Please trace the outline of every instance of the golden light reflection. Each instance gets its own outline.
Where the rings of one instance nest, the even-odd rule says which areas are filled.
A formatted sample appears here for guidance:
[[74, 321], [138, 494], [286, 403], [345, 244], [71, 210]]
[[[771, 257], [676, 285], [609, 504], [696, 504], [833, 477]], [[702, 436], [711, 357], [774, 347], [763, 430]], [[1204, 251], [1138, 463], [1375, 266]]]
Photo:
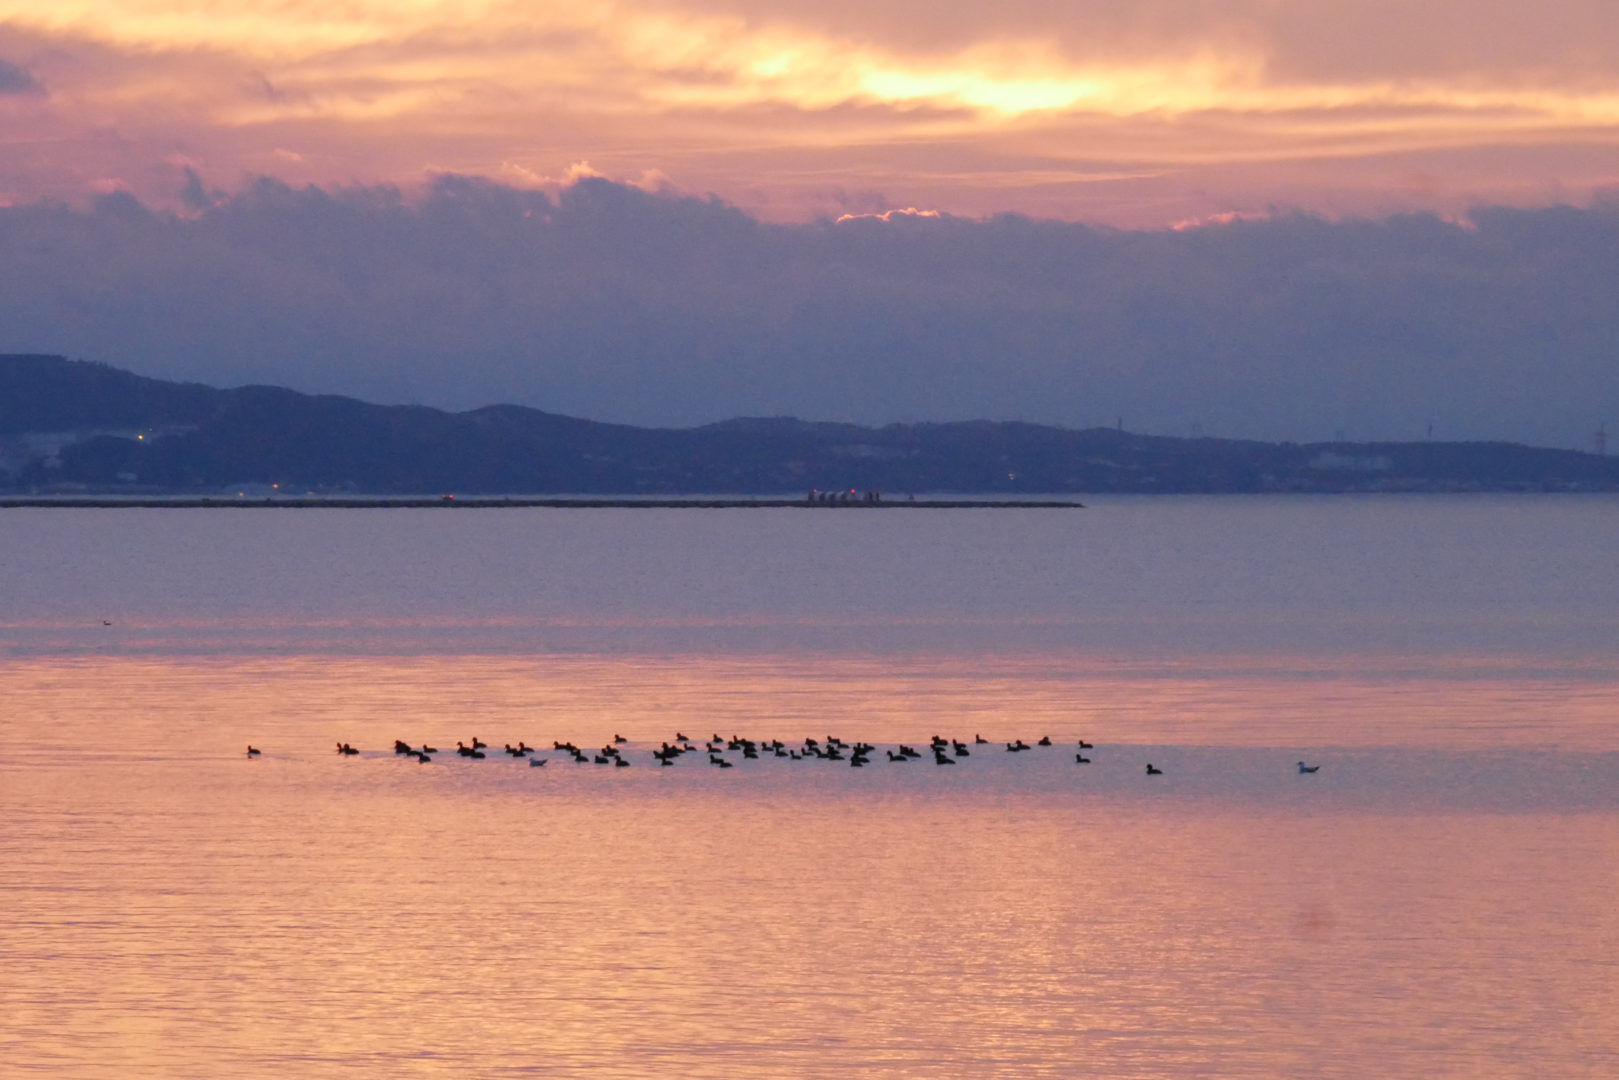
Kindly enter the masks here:
[[[418, 767], [388, 753], [334, 757], [332, 732], [364, 732], [375, 741], [437, 729], [489, 738], [587, 706], [598, 738], [627, 716], [666, 732], [665, 682], [765, 718], [778, 698], [844, 688], [825, 668], [733, 667], [721, 660], [645, 665], [646, 658], [239, 658], [5, 660], [8, 704], [31, 721], [0, 727], [0, 855], [11, 873], [4, 907], [8, 1064], [49, 1073], [276, 1078], [332, 1069], [463, 1075], [489, 1069], [702, 1077], [971, 1075], [989, 1061], [1016, 1071], [1294, 1077], [1327, 1060], [1344, 1076], [1514, 1076], [1529, 1059], [1547, 1075], [1575, 1075], [1618, 1041], [1611, 974], [1590, 950], [1615, 935], [1613, 813], [1462, 813], [1407, 806], [1352, 810], [1273, 799], [1190, 802], [1133, 789], [974, 793], [958, 776], [941, 788], [885, 790], [880, 771], [821, 784], [795, 772], [516, 769], [500, 761]], [[955, 666], [907, 727], [936, 719], [938, 703], [1004, 700], [1009, 673], [965, 674]], [[900, 704], [905, 696], [873, 665], [860, 692]], [[269, 735], [262, 758], [244, 757], [245, 732]], [[744, 680], [722, 696], [701, 683], [732, 675]]]

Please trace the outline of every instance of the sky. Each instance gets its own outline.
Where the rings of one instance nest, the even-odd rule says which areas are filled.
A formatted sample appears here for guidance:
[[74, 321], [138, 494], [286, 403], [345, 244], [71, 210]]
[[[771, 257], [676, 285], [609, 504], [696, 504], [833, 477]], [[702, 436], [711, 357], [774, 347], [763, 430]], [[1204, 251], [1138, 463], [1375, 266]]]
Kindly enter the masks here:
[[590, 4], [528, 0], [0, 0], [0, 197], [13, 201], [125, 187], [147, 200], [171, 199], [186, 166], [230, 188], [261, 174], [296, 183], [421, 185], [443, 171], [484, 176], [518, 187], [551, 187], [582, 171], [720, 197], [766, 221], [799, 221], [856, 210], [923, 208], [976, 217], [1006, 211], [1137, 228], [1281, 206], [1339, 215], [1585, 200], [1619, 183], [1619, 25], [1610, 0], [1427, 0], [1009, 0], [991, 5], [912, 0], [617, 0]]
[[1262, 437], [1394, 437], [1421, 432], [1575, 445], [1619, 411], [1612, 244], [1619, 193], [1619, 23], [1608, 0], [1398, 0], [1012, 0], [994, 5], [885, 0], [638, 0], [587, 5], [497, 0], [0, 0], [0, 349], [72, 353], [150, 373], [231, 385], [253, 380], [456, 408], [502, 400], [627, 422], [687, 424], [754, 412], [870, 422], [983, 417]]

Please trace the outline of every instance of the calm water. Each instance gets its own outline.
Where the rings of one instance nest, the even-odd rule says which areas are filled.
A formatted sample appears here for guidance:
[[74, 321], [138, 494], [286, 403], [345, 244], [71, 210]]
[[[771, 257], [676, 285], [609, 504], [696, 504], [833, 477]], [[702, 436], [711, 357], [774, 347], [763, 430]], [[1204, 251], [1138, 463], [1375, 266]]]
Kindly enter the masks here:
[[[1526, 498], [1106, 499], [1085, 512], [589, 511], [6, 511], [0, 526], [0, 1076], [146, 1077], [602, 1075], [645, 1077], [1609, 1077], [1619, 1073], [1619, 622], [1618, 499]], [[717, 769], [699, 753], [657, 770], [648, 751], [678, 730], [695, 737], [866, 739], [883, 747], [868, 767], [767, 757]], [[631, 768], [578, 765], [548, 748], [543, 769], [498, 754], [503, 742], [601, 744], [618, 732]], [[888, 763], [884, 750], [934, 735], [992, 740], [951, 766]], [[487, 761], [408, 761], [388, 752], [394, 738], [448, 748], [477, 734], [497, 750]], [[1044, 735], [1057, 745], [1008, 755], [1004, 741]]]

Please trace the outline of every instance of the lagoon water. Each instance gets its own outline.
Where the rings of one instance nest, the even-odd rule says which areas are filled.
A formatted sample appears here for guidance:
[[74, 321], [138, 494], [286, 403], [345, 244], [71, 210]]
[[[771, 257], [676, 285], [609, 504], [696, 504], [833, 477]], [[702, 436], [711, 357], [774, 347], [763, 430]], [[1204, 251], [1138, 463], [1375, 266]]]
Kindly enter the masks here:
[[[611, 1077], [1607, 1077], [1619, 1074], [1619, 628], [1618, 499], [1527, 496], [1101, 499], [1085, 511], [645, 510], [16, 510], [0, 518], [0, 1077], [604, 1076]], [[933, 734], [992, 740], [952, 765], [740, 759], [723, 771], [696, 754], [656, 769], [648, 751], [675, 734], [925, 744]], [[498, 754], [502, 743], [599, 745], [618, 733], [632, 768], [580, 765], [548, 748], [543, 769]], [[497, 751], [483, 762], [442, 754], [426, 766], [391, 753], [394, 738], [451, 749], [477, 735]], [[1045, 735], [1056, 745], [1009, 755], [1004, 742]]]

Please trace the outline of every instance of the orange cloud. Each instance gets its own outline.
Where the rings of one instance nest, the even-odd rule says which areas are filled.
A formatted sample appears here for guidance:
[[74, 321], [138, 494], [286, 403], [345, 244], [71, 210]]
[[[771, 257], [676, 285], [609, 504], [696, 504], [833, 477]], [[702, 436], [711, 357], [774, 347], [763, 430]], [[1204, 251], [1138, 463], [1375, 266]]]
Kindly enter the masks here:
[[[881, 182], [903, 199], [972, 212], [999, 197], [1001, 210], [1048, 206], [1056, 184], [1181, 176], [1189, 197], [1210, 169], [1267, 169], [1314, 161], [1379, 159], [1488, 147], [1536, 148], [1541, 182], [1576, 192], [1619, 180], [1619, 168], [1571, 167], [1586, 146], [1619, 149], [1619, 34], [1585, 1], [1572, 2], [1574, 32], [1529, 31], [1514, 14], [1495, 37], [1477, 12], [1448, 44], [1429, 15], [1397, 12], [1378, 25], [1347, 0], [1303, 0], [1286, 6], [1237, 0], [1217, 16], [1191, 0], [1152, 0], [1123, 13], [1098, 1], [1019, 0], [1004, 10], [940, 11], [920, 30], [895, 0], [826, 5], [624, 0], [586, 7], [544, 0], [188, 0], [0, 0], [0, 58], [52, 92], [0, 102], [23, 140], [54, 145], [53, 166], [8, 181], [43, 192], [115, 172], [147, 195], [178, 146], [202, 170], [231, 175], [263, 171], [309, 179], [407, 182], [439, 169], [541, 184], [587, 159], [615, 177], [654, 172], [687, 187], [711, 186], [774, 217], [819, 212], [796, 192], [808, 157], [826, 183], [867, 182], [879, 150]], [[1533, 163], [1519, 155], [1510, 176], [1477, 176], [1481, 193], [1535, 181]], [[1227, 207], [1186, 204], [1166, 211], [1163, 224]], [[1093, 189], [1063, 216], [1093, 215], [1103, 195]], [[1292, 201], [1319, 207], [1312, 190], [1301, 187]], [[1435, 0], [1439, 10], [1471, 10], [1462, 0]], [[1307, 32], [1311, 20], [1339, 51]]]

